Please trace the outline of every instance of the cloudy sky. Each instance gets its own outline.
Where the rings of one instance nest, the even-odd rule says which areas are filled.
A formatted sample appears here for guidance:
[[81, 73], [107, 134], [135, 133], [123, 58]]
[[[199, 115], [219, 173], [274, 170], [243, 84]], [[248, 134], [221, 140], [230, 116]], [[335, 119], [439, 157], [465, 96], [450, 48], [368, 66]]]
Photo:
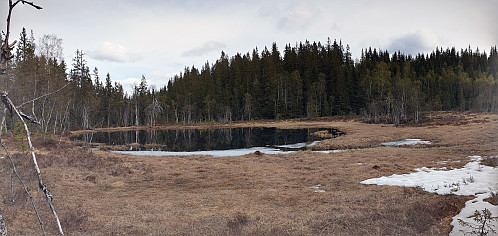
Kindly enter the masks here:
[[[497, 0], [417, 0], [352, 0], [348, 1], [330, 0], [225, 0], [31, 0], [45, 9], [39, 11], [26, 5], [19, 5], [14, 10], [11, 29], [12, 39], [17, 38], [22, 28], [33, 30], [36, 39], [46, 34], [54, 34], [63, 39], [64, 56], [69, 66], [77, 49], [83, 50], [90, 68], [98, 67], [101, 79], [110, 72], [112, 80], [120, 82], [127, 91], [144, 75], [151, 84], [158, 88], [163, 87], [172, 76], [193, 65], [199, 68], [207, 62], [213, 63], [219, 58], [222, 50], [230, 56], [238, 52], [245, 53], [256, 47], [261, 49], [275, 42], [281, 50], [288, 44], [307, 40], [326, 42], [327, 38], [340, 40], [349, 45], [354, 57], [359, 57], [362, 48], [371, 47], [390, 51], [399, 50], [406, 53], [430, 52], [436, 47], [477, 48], [488, 52], [490, 47], [498, 44], [498, 27]], [[0, 0], [0, 17], [7, 18], [8, 0]], [[5, 31], [5, 21], [1, 21], [0, 28]]]

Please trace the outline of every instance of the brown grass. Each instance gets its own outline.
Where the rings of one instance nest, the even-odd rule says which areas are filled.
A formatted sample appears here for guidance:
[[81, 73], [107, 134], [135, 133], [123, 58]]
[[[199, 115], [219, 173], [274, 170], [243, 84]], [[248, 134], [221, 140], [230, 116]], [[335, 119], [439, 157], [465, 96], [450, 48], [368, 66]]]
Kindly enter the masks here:
[[497, 166], [498, 168], [498, 156], [491, 156], [489, 157], [483, 157], [482, 161], [481, 159], [481, 164], [496, 168]]
[[485, 199], [484, 200], [494, 205], [498, 205], [498, 191], [491, 191], [490, 197]]
[[[284, 128], [307, 127], [332, 127], [345, 131], [347, 135], [322, 142], [319, 148], [354, 148], [338, 153], [325, 154], [305, 151], [284, 155], [250, 154], [238, 157], [181, 156], [161, 157], [120, 155], [107, 152], [86, 150], [66, 140], [59, 143], [59, 136], [51, 140], [35, 140], [39, 161], [45, 181], [54, 197], [54, 203], [67, 235], [395, 235], [442, 235], [451, 232], [451, 220], [471, 197], [448, 195], [443, 196], [425, 192], [419, 189], [358, 184], [363, 180], [387, 175], [409, 173], [420, 167], [461, 167], [468, 161], [466, 157], [470, 155], [497, 156], [498, 116], [487, 114], [464, 114], [464, 121], [399, 127], [332, 120], [267, 122], [263, 125]], [[38, 235], [40, 230], [29, 201], [16, 182], [16, 204], [11, 204], [10, 181], [10, 166], [6, 159], [0, 159], [3, 210], [9, 231], [12, 235]], [[29, 158], [23, 150], [13, 150], [18, 167], [30, 188], [42, 213], [45, 225], [50, 235], [57, 233], [53, 218], [42, 195], [36, 191], [36, 178]], [[420, 138], [434, 143], [427, 146], [385, 147], [376, 145], [380, 142], [397, 140], [404, 138]], [[327, 192], [317, 193], [311, 187], [318, 184]], [[7, 138], [7, 145], [13, 146], [13, 138]]]

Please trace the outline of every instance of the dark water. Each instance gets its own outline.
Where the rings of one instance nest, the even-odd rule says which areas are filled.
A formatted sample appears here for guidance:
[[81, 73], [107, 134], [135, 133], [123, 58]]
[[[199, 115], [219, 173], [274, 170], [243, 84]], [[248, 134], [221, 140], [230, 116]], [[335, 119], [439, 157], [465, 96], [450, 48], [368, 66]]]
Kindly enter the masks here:
[[[159, 130], [153, 131], [149, 130], [129, 131], [123, 132], [95, 133], [90, 137], [92, 143], [104, 143], [108, 145], [127, 145], [133, 143], [138, 143], [142, 145], [137, 150], [146, 150], [146, 144], [158, 144], [162, 147], [155, 146], [154, 150], [158, 150], [178, 152], [200, 151], [213, 150], [224, 150], [257, 147], [272, 147], [280, 145], [284, 145], [300, 143], [310, 143], [321, 139], [310, 134], [321, 130], [328, 130], [332, 135], [336, 136], [343, 133], [335, 129], [287, 129], [265, 128], [233, 128], [231, 129], [223, 129], [201, 130], [192, 129], [180, 130]], [[83, 139], [82, 135], [79, 139]]]

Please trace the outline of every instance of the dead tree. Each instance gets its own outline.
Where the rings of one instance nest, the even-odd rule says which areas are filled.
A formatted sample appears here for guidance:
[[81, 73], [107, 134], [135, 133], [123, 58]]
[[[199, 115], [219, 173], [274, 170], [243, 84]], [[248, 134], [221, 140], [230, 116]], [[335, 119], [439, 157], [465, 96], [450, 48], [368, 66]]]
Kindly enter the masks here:
[[22, 0], [18, 0], [14, 2], [11, 0], [9, 0], [9, 8], [7, 20], [7, 27], [4, 40], [3, 41], [1, 46], [0, 47], [0, 73], [4, 73], [6, 69], [7, 62], [14, 57], [11, 52], [14, 48], [15, 45], [17, 41], [12, 42], [14, 43], [9, 44], [10, 29], [10, 25], [13, 8], [20, 3], [26, 4], [31, 6], [37, 9], [42, 9], [41, 7], [34, 4], [34, 3]]
[[[38, 178], [38, 188], [43, 191], [44, 194], [57, 223], [60, 234], [64, 235], [60, 222], [52, 202], [53, 198], [42, 178], [41, 172], [37, 162], [36, 153], [31, 141], [31, 136], [26, 120], [32, 123], [39, 124], [39, 122], [34, 118], [25, 114], [14, 105], [8, 96], [8, 92], [1, 92], [1, 99], [7, 111], [9, 111], [10, 115], [19, 118], [23, 125], [27, 136], [27, 140], [35, 170]], [[31, 2], [20, 0], [9, 0], [9, 8], [7, 20], [7, 27], [4, 39], [1, 41], [0, 50], [0, 73], [5, 73], [8, 61], [14, 57], [12, 54], [16, 41], [9, 43], [10, 30], [12, 13], [15, 6], [16, 6], [20, 3], [29, 5], [39, 10], [43, 8]], [[3, 215], [0, 209], [0, 235], [7, 235], [7, 231]], [[36, 209], [36, 207], [33, 203], [34, 208], [39, 220], [43, 235], [45, 235], [43, 224]], [[16, 174], [19, 179], [24, 186], [24, 184], [17, 173], [14, 163], [12, 161], [13, 174]], [[11, 157], [7, 150], [6, 146], [0, 141], [9, 158]], [[24, 187], [28, 195], [31, 197], [26, 187]], [[5, 120], [6, 119], [2, 119], [2, 126]]]

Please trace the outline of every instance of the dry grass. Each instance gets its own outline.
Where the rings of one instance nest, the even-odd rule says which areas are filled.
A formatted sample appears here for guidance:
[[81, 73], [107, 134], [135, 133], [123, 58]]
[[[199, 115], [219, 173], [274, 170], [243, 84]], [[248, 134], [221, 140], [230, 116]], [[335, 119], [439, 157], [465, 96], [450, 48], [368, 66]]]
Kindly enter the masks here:
[[485, 157], [481, 160], [481, 164], [496, 168], [497, 166], [498, 168], [498, 156], [488, 156], [490, 157]]
[[[497, 154], [498, 116], [483, 114], [467, 114], [458, 122], [399, 127], [332, 120], [268, 122], [263, 125], [284, 128], [307, 127], [333, 127], [347, 132], [347, 135], [321, 143], [320, 149], [355, 147], [344, 152], [327, 154], [303, 151], [285, 155], [259, 155], [253, 154], [237, 157], [186, 156], [156, 157], [118, 155], [103, 151], [88, 151], [68, 141], [41, 139], [34, 140], [45, 181], [54, 196], [54, 203], [68, 235], [394, 235], [440, 235], [450, 233], [452, 216], [457, 214], [470, 197], [449, 195], [442, 196], [425, 192], [419, 189], [358, 184], [361, 180], [394, 174], [410, 173], [417, 167], [461, 167], [468, 161], [465, 156], [474, 155], [492, 156]], [[6, 159], [0, 159], [3, 210], [10, 234], [19, 235], [41, 234], [27, 197], [20, 190], [16, 190], [16, 203], [11, 205], [10, 180], [10, 166]], [[56, 234], [56, 228], [45, 201], [36, 190], [36, 179], [29, 159], [22, 150], [16, 150], [16, 159], [26, 181], [30, 183], [49, 233]], [[432, 141], [433, 145], [423, 146], [391, 147], [377, 146], [378, 142], [399, 140], [405, 138], [419, 138]], [[322, 184], [323, 193], [317, 193], [310, 187]], [[8, 138], [7, 142], [12, 145], [13, 139]]]
[[494, 205], [498, 205], [498, 191], [491, 191], [490, 197], [486, 199], [483, 199], [486, 201]]

